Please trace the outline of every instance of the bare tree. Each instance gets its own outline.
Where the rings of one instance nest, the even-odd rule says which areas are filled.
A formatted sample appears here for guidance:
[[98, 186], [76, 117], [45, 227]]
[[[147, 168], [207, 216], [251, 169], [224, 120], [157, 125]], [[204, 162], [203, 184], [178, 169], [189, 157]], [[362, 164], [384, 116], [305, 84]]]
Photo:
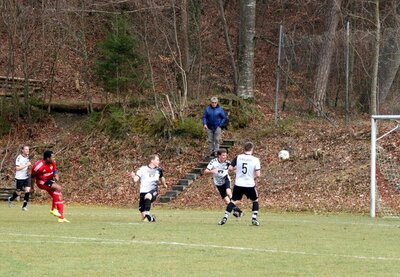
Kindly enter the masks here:
[[378, 75], [379, 60], [380, 44], [380, 27], [379, 5], [379, 0], [375, 0], [375, 41], [373, 59], [373, 69], [371, 85], [371, 102], [370, 111], [371, 115], [376, 115], [378, 110], [377, 109], [377, 91], [378, 85], [377, 87]]
[[315, 80], [315, 89], [313, 102], [314, 106], [314, 111], [320, 116], [324, 115], [326, 96], [327, 92], [327, 88], [330, 72], [332, 56], [334, 52], [335, 47], [335, 43], [336, 31], [339, 20], [339, 15], [341, 4], [341, 0], [333, 0], [327, 2], [330, 3], [329, 10], [329, 14], [327, 18], [326, 25], [327, 32], [325, 33], [321, 49], [319, 56], [319, 63]]
[[[9, 49], [9, 60], [7, 74], [12, 83], [16, 75], [22, 75], [24, 79], [23, 87], [19, 87], [15, 84], [11, 86], [14, 88], [15, 113], [19, 114], [20, 106], [24, 108], [24, 113], [28, 122], [28, 132], [31, 133], [31, 115], [30, 94], [31, 90], [30, 86], [29, 79], [42, 68], [43, 59], [39, 58], [33, 67], [32, 56], [38, 53], [41, 46], [37, 35], [42, 17], [40, 6], [35, 5], [34, 3], [30, 5], [16, 2], [17, 1], [4, 1], [2, 7], [2, 14], [3, 23], [8, 26], [7, 30]], [[17, 91], [23, 91], [24, 101], [24, 105], [20, 105]]]
[[[378, 77], [379, 105], [379, 111], [382, 112], [382, 109], [386, 107], [385, 102], [387, 97], [388, 97], [393, 85], [400, 66], [400, 17], [397, 12], [399, 4], [398, 0], [392, 0], [386, 10], [386, 20], [390, 21], [388, 28], [381, 30], [382, 49], [379, 51], [383, 53], [379, 55]], [[381, 10], [381, 12], [385, 12], [385, 10]], [[376, 18], [374, 22], [378, 22]], [[376, 10], [375, 12], [375, 19], [376, 17]]]
[[230, 38], [228, 25], [226, 20], [225, 15], [224, 5], [222, 0], [218, 0], [219, 10], [219, 12], [223, 28], [224, 33], [224, 37], [231, 63], [233, 74], [233, 78], [232, 76], [234, 87], [234, 92], [237, 92], [238, 80], [238, 72], [235, 58], [234, 51], [232, 45], [231, 38]]

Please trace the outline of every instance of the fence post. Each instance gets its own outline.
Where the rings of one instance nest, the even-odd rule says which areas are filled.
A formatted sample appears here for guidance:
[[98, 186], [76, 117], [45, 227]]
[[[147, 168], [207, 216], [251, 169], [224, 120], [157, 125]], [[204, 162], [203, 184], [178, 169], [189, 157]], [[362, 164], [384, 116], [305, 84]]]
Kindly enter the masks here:
[[350, 25], [349, 21], [347, 21], [346, 26], [346, 81], [345, 104], [345, 113], [346, 125], [350, 124], [349, 123], [349, 112], [350, 114], [349, 107], [349, 73], [350, 53]]
[[275, 108], [274, 106], [275, 113], [274, 120], [276, 126], [278, 124], [279, 112], [279, 92], [280, 88], [281, 68], [281, 51], [283, 36], [283, 27], [284, 26], [280, 25], [279, 30], [279, 35], [278, 54], [278, 59], [276, 73], [276, 84], [275, 103]]

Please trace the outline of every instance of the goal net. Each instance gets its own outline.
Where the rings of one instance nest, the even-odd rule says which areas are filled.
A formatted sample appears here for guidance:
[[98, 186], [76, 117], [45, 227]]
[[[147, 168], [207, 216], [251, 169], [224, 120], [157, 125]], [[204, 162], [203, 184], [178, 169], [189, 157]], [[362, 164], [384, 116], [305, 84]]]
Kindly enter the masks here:
[[371, 117], [371, 204], [370, 213], [372, 218], [378, 215], [384, 217], [400, 217], [400, 115], [377, 115]]

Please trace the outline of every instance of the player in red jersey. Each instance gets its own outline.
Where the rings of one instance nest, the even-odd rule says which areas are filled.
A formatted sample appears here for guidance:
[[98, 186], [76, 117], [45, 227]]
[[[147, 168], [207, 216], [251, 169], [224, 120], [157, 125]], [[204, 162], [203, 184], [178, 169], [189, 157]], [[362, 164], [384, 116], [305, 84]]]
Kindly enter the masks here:
[[59, 179], [58, 173], [55, 161], [53, 159], [53, 152], [49, 150], [46, 150], [43, 155], [43, 160], [38, 160], [32, 167], [32, 184], [36, 179], [36, 185], [41, 189], [47, 191], [52, 198], [52, 208], [50, 212], [53, 215], [58, 217], [58, 222], [62, 223], [65, 222], [70, 223], [64, 216], [64, 205], [62, 199], [62, 192], [61, 194], [62, 187], [57, 183]]

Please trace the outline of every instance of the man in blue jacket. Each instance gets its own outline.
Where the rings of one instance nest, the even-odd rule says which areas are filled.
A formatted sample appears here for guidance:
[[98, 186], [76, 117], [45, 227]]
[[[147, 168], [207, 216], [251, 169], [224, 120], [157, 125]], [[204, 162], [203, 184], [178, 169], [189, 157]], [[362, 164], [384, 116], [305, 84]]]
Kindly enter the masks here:
[[208, 134], [208, 141], [209, 147], [208, 149], [211, 156], [215, 156], [215, 154], [219, 149], [219, 143], [221, 136], [221, 128], [225, 123], [227, 119], [224, 109], [218, 104], [218, 98], [214, 96], [211, 99], [211, 103], [205, 108], [202, 119], [203, 127], [207, 130]]

